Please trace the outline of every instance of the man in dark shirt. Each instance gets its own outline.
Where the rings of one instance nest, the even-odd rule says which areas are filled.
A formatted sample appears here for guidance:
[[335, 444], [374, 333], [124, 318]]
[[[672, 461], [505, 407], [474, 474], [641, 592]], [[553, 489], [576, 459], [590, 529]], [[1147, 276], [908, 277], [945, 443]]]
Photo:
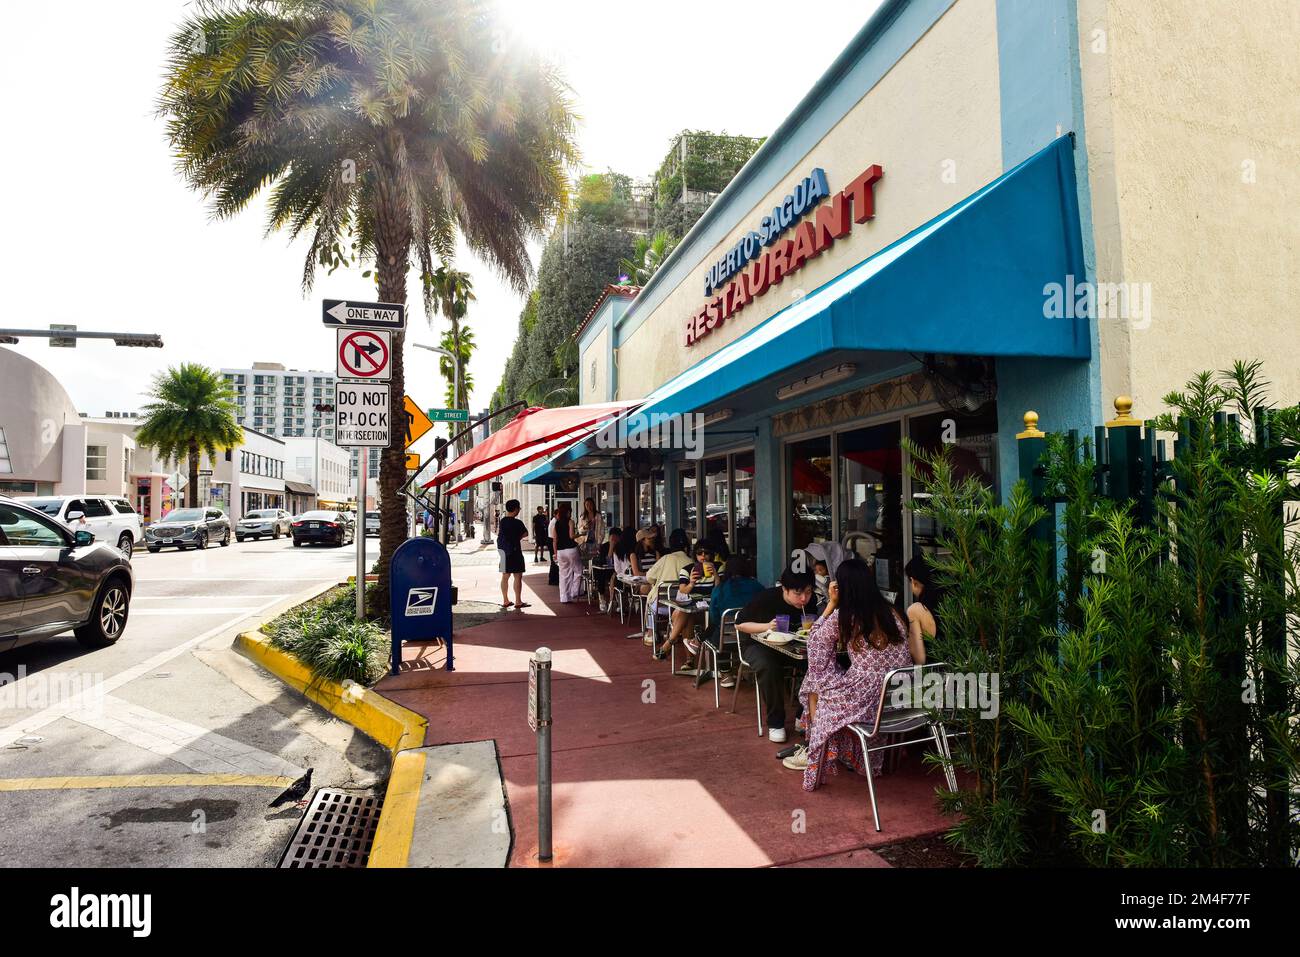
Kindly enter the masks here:
[[790, 630], [798, 628], [805, 610], [809, 606], [814, 590], [814, 576], [807, 572], [796, 572], [788, 568], [782, 574], [778, 585], [760, 592], [737, 616], [737, 625], [744, 658], [753, 671], [766, 709], [769, 740], [779, 743], [786, 742], [786, 724], [784, 669], [792, 666], [807, 667], [788, 656], [748, 637], [777, 629], [777, 616], [791, 616]]
[[522, 574], [524, 570], [524, 557], [520, 543], [528, 536], [527, 527], [517, 517], [521, 507], [518, 500], [512, 499], [505, 503], [506, 516], [500, 520], [496, 541], [499, 558], [499, 570], [501, 574], [501, 591], [503, 599], [503, 609], [509, 609], [511, 605], [508, 594], [508, 580], [513, 576], [515, 597], [514, 606], [521, 610], [529, 605], [522, 602]]
[[537, 511], [532, 520], [533, 530], [533, 538], [535, 545], [535, 563], [542, 563], [546, 560], [544, 556], [551, 543], [548, 534], [549, 519], [544, 506], [538, 506]]

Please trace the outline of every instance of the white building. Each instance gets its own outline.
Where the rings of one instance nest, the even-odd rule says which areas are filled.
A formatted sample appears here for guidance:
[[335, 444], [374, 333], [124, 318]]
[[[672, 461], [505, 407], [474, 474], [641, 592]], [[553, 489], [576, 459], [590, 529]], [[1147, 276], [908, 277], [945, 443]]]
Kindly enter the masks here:
[[[351, 451], [339, 447], [327, 439], [319, 436], [315, 438], [301, 437], [289, 437], [284, 439], [286, 462], [286, 481], [310, 486], [317, 500], [309, 507], [341, 507], [354, 497], [354, 484], [352, 479], [353, 455]], [[301, 511], [306, 509], [294, 508], [290, 511]]]
[[[326, 371], [286, 369], [281, 363], [254, 362], [252, 367], [245, 369], [223, 368], [221, 373], [236, 393], [238, 407], [237, 420], [241, 425], [255, 429], [267, 435], [286, 439], [322, 437], [332, 442], [334, 434], [335, 375]], [[340, 504], [356, 499], [359, 458], [355, 452], [345, 451], [350, 457], [346, 488], [328, 493], [316, 487], [322, 499]], [[375, 504], [379, 466], [379, 450], [370, 450], [367, 497], [371, 507]], [[298, 453], [292, 456], [295, 460], [304, 454]]]
[[330, 372], [287, 369], [280, 363], [255, 362], [251, 369], [222, 368], [221, 373], [236, 393], [239, 410], [237, 417], [238, 423], [274, 437], [308, 437], [320, 435], [333, 440], [333, 412], [317, 410], [317, 406], [334, 406], [335, 376]]
[[286, 447], [283, 441], [244, 425], [244, 445], [218, 454], [216, 463], [210, 463], [205, 455], [200, 480], [210, 482], [207, 489], [200, 487], [200, 500], [222, 508], [237, 522], [246, 512], [267, 508], [288, 508], [285, 481], [285, 467]]
[[139, 449], [133, 437], [139, 422], [131, 417], [116, 414], [97, 419], [80, 415], [59, 380], [37, 363], [12, 349], [0, 348], [0, 495], [27, 496], [60, 494], [121, 495], [128, 498], [146, 522], [157, 520], [170, 505], [173, 490], [167, 481], [169, 471], [156, 466], [148, 449]]

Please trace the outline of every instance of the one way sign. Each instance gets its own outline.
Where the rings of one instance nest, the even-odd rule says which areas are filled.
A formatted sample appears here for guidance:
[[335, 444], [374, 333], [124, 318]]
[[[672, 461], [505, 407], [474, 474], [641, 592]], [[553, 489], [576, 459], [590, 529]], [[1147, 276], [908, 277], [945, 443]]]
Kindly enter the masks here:
[[405, 330], [405, 310], [402, 304], [362, 302], [344, 300], [324, 299], [322, 306], [322, 321], [326, 326], [346, 327], [358, 329]]

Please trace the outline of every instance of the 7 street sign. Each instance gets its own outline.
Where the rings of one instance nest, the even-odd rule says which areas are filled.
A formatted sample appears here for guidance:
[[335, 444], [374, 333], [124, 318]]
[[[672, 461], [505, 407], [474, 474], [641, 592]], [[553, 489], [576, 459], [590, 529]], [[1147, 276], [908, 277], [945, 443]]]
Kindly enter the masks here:
[[408, 394], [404, 399], [404, 404], [406, 416], [406, 444], [407, 448], [433, 428], [432, 422], [411, 398]]
[[336, 383], [336, 402], [335, 445], [346, 448], [386, 448], [390, 446], [392, 435], [390, 424], [390, 386], [385, 383], [358, 383], [341, 381]]
[[429, 409], [427, 412], [429, 419], [434, 422], [445, 422], [468, 421], [469, 417], [469, 410], [449, 409]]
[[405, 315], [404, 306], [400, 304], [378, 303], [325, 299], [322, 305], [322, 320], [325, 325], [362, 329], [405, 330]]
[[373, 381], [388, 381], [391, 376], [391, 332], [375, 330], [353, 330], [338, 328], [337, 333], [337, 377], [341, 379], [361, 379]]

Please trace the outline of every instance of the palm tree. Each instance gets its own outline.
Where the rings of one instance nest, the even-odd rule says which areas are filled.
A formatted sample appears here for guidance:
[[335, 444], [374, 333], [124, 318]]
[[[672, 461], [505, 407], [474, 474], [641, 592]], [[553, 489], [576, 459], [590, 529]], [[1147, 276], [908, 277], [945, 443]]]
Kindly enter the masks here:
[[638, 235], [634, 241], [632, 257], [621, 261], [620, 268], [633, 285], [644, 286], [668, 257], [678, 243], [669, 233], [662, 231], [649, 238]]
[[[533, 52], [501, 40], [508, 35], [489, 7], [477, 0], [202, 0], [172, 36], [159, 107], [180, 174], [209, 200], [215, 217], [233, 217], [265, 190], [269, 193], [269, 228], [311, 237], [302, 282], [310, 290], [316, 269], [373, 262], [380, 299], [405, 305], [407, 276], [413, 257], [422, 275], [433, 275], [435, 258], [450, 261], [458, 234], [523, 294], [533, 269], [526, 248], [568, 204], [568, 171], [578, 162], [568, 90], [552, 67]], [[401, 489], [407, 475], [400, 443], [381, 454], [380, 595], [387, 595], [390, 556], [407, 534]], [[392, 355], [392, 421], [402, 421], [404, 391], [403, 334], [395, 334]], [[424, 310], [432, 312], [432, 287], [424, 283]]]
[[[449, 320], [451, 327], [450, 332], [443, 336], [442, 347], [461, 357], [461, 393], [451, 397], [451, 408], [468, 408], [468, 398], [471, 388], [467, 373], [467, 362], [473, 346], [467, 351], [463, 348], [461, 324], [467, 313], [469, 303], [475, 300], [471, 278], [468, 273], [442, 265], [425, 279], [436, 312]], [[454, 367], [450, 359], [444, 357], [440, 362], [440, 370], [450, 383], [454, 383]], [[458, 452], [464, 452], [468, 447], [466, 438], [458, 446]]]
[[[474, 386], [473, 376], [470, 370], [470, 362], [476, 349], [475, 335], [472, 329], [461, 324], [459, 331], [459, 347], [456, 342], [456, 335], [450, 331], [444, 333], [439, 346], [454, 355], [459, 348], [461, 389], [462, 397], [472, 394]], [[439, 369], [446, 381], [446, 389], [445, 398], [451, 408], [461, 408], [457, 403], [454, 386], [455, 370], [452, 360], [445, 355], [439, 358]]]
[[153, 449], [161, 460], [179, 463], [184, 456], [188, 462], [187, 505], [191, 507], [199, 507], [199, 476], [201, 453], [205, 452], [214, 462], [218, 451], [233, 448], [243, 442], [243, 431], [236, 421], [237, 408], [234, 392], [220, 373], [199, 364], [185, 363], [156, 375], [149, 396], [154, 400], [144, 407], [144, 422], [136, 432], [136, 441], [141, 445]]
[[[469, 302], [475, 299], [469, 274], [442, 264], [431, 274], [426, 274], [423, 280], [436, 312], [449, 320], [451, 331], [443, 336], [442, 346], [460, 358], [461, 372], [460, 394], [452, 396], [452, 409], [468, 408], [468, 396], [470, 388], [466, 365], [467, 358], [462, 347], [461, 324], [468, 311]], [[455, 365], [445, 357], [440, 362], [440, 368], [445, 378], [450, 373], [454, 393]], [[474, 515], [474, 488], [470, 487], [462, 517]], [[471, 443], [470, 436], [462, 436], [457, 443], [457, 454], [463, 454], [469, 450]], [[449, 422], [449, 435], [455, 434], [458, 425]], [[469, 522], [463, 522], [461, 528], [469, 528]]]

